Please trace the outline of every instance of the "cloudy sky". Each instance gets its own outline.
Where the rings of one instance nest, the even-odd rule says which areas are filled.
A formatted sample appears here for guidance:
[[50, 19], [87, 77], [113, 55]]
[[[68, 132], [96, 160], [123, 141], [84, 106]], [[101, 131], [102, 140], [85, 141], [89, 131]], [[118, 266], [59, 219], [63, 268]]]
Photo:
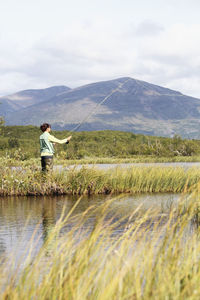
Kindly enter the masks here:
[[4, 95], [25, 89], [34, 88], [43, 88], [55, 85], [66, 85], [70, 87], [75, 87], [96, 81], [105, 80], [128, 76], [177, 90], [183, 93], [200, 98], [200, 0], [194, 0], [70, 0], [0, 0], [0, 95]]

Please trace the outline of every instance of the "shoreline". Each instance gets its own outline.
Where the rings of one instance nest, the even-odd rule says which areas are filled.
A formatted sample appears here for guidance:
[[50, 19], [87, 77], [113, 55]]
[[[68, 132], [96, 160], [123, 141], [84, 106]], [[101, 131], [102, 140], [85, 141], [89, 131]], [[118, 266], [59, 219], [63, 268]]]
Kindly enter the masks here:
[[21, 170], [12, 170], [8, 167], [1, 168], [0, 181], [0, 197], [13, 196], [32, 196], [55, 195], [81, 195], [104, 194], [115, 194], [128, 193], [132, 194], [141, 193], [166, 193], [170, 192], [175, 193], [187, 192], [197, 185], [200, 180], [200, 168], [193, 167], [186, 169], [182, 167], [175, 167], [147, 166], [140, 168], [134, 166], [126, 168], [122, 168], [118, 167], [106, 170], [83, 167], [80, 169], [73, 168], [68, 170], [54, 171], [45, 175], [41, 173], [40, 168], [33, 166], [20, 169]]
[[[74, 159], [76, 160], [68, 159], [62, 159], [55, 157], [54, 158], [54, 165], [59, 165], [68, 166], [72, 165], [105, 164], [126, 164], [133, 163], [137, 164], [146, 163], [182, 163], [180, 162], [185, 163], [189, 162], [193, 163], [198, 162], [200, 163], [200, 156], [182, 156], [168, 157], [146, 156], [134, 156], [136, 157], [124, 158], [101, 157], [95, 157], [91, 158], [89, 157], [82, 159]], [[16, 167], [20, 166], [24, 167], [29, 166], [40, 166], [40, 158], [41, 157], [24, 160], [19, 160], [11, 158], [4, 157], [0, 157], [0, 167], [3, 166], [11, 166]]]

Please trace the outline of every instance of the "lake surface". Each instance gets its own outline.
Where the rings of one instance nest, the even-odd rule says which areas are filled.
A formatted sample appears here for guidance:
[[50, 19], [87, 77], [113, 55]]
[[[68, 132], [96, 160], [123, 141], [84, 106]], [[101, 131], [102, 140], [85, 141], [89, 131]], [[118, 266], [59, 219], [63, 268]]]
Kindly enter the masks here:
[[[104, 170], [118, 168], [116, 167], [122, 168], [137, 167], [141, 168], [142, 167], [172, 167], [176, 168], [178, 167], [182, 167], [185, 169], [191, 168], [194, 167], [200, 167], [200, 162], [169, 162], [167, 163], [121, 163], [101, 164], [86, 164], [80, 165], [82, 164], [64, 166], [62, 165], [54, 165], [53, 169], [57, 171], [68, 170], [72, 169], [74, 168], [79, 170], [80, 169], [83, 167], [88, 168], [95, 168]], [[22, 170], [23, 168], [19, 166], [12, 166], [11, 169], [16, 170]]]
[[103, 164], [94, 164], [76, 165], [70, 165], [66, 167], [61, 166], [63, 165], [58, 165], [54, 166], [54, 169], [61, 170], [64, 168], [64, 169], [68, 169], [76, 167], [78, 169], [83, 168], [81, 167], [94, 168], [102, 169], [104, 170], [119, 167], [123, 168], [134, 167], [176, 167], [182, 167], [186, 169], [194, 167], [200, 167], [200, 162], [170, 162], [166, 163], [129, 163]]
[[[37, 226], [37, 229], [34, 239], [38, 243], [34, 250], [36, 254], [38, 250], [39, 250], [48, 234], [49, 230], [53, 227], [63, 211], [64, 206], [66, 210], [66, 213], [69, 212], [77, 201], [77, 197], [73, 196], [48, 197], [45, 196], [41, 197], [9, 197], [0, 198], [0, 257], [9, 257], [11, 253], [20, 258], [27, 250], [28, 252], [27, 246]], [[92, 205], [97, 207], [109, 199], [114, 199], [111, 205], [110, 217], [116, 214], [119, 218], [127, 216], [139, 206], [142, 205], [142, 209], [145, 211], [151, 207], [158, 209], [161, 214], [167, 212], [172, 205], [176, 204], [181, 195], [174, 194], [143, 194], [141, 195], [125, 195], [119, 197], [100, 195], [97, 196], [83, 197], [73, 213], [73, 215], [81, 214], [87, 210]], [[87, 230], [94, 226], [95, 214], [84, 224]], [[74, 224], [69, 224], [69, 226], [76, 226], [75, 222]]]

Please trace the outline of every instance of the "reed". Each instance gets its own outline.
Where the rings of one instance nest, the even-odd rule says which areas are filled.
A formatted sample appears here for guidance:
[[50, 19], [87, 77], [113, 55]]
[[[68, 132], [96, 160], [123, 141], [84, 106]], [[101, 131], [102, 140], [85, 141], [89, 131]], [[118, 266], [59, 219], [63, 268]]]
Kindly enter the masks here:
[[122, 168], [118, 167], [113, 169], [105, 170], [101, 170], [93, 168], [89, 168], [83, 167], [79, 169], [75, 167], [67, 170], [53, 172], [46, 175], [41, 174], [40, 169], [35, 166], [17, 169], [11, 169], [5, 166], [0, 168], [0, 196], [17, 195], [50, 195], [73, 194], [91, 194], [128, 193], [139, 193], [150, 192], [154, 193], [167, 192], [179, 193], [188, 190], [199, 182], [200, 178], [200, 168], [193, 168], [185, 169], [181, 167], [154, 167], [154, 166]]
[[[35, 246], [32, 241], [29, 246], [30, 252], [17, 263], [14, 259], [8, 259], [0, 264], [0, 288], [2, 300], [24, 299], [49, 299], [98, 300], [169, 299], [200, 299], [200, 287], [199, 283], [200, 273], [200, 257], [199, 222], [194, 223], [195, 218], [199, 211], [199, 197], [196, 195], [186, 203], [184, 199], [180, 201], [176, 207], [170, 210], [167, 218], [158, 216], [158, 212], [151, 209], [145, 213], [138, 207], [134, 212], [122, 219], [116, 216], [112, 216], [110, 208], [111, 199], [97, 208], [90, 208], [81, 215], [72, 218], [71, 214], [75, 207], [67, 216], [64, 211], [47, 238], [45, 243], [37, 255], [33, 257], [31, 251]], [[84, 225], [94, 213], [94, 209], [97, 216], [92, 228], [88, 231]], [[76, 220], [76, 225], [67, 231], [67, 225]], [[80, 199], [75, 205], [79, 203]]]

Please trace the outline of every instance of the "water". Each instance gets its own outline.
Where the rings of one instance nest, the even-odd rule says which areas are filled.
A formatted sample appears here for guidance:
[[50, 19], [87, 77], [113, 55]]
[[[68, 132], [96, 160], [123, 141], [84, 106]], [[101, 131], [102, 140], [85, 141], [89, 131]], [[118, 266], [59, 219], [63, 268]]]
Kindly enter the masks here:
[[[178, 167], [182, 167], [185, 169], [191, 168], [194, 167], [200, 167], [200, 162], [170, 162], [166, 163], [167, 162], [163, 163], [121, 163], [103, 164], [88, 164], [80, 165], [82, 164], [64, 166], [62, 165], [54, 165], [54, 170], [62, 171], [63, 170], [67, 170], [75, 168], [79, 170], [80, 169], [83, 167], [90, 168], [95, 168], [105, 170], [109, 169], [113, 169], [117, 167], [123, 168], [134, 167]], [[18, 166], [12, 166], [11, 169], [16, 170], [22, 170], [22, 167]]]
[[[36, 227], [37, 227], [37, 232], [35, 233], [34, 240], [38, 242], [35, 248], [36, 253], [40, 249], [49, 231], [54, 225], [60, 216], [64, 206], [66, 206], [66, 212], [71, 210], [77, 199], [76, 197], [68, 196], [60, 196], [58, 197], [18, 197], [0, 198], [0, 256], [9, 257], [11, 253], [15, 252], [15, 256], [20, 256], [26, 251], [26, 247], [33, 234]], [[128, 215], [133, 211], [142, 203], [142, 209], [146, 210], [150, 207], [157, 208], [161, 213], [165, 213], [179, 199], [180, 195], [168, 194], [153, 194], [147, 195], [126, 196], [116, 200], [112, 203], [112, 210], [114, 215], [116, 213], [121, 217]], [[160, 166], [165, 167], [169, 166], [178, 167], [183, 167], [186, 169], [192, 167], [200, 167], [200, 163], [187, 163], [182, 162], [178, 163], [139, 163], [117, 164], [89, 164], [85, 167], [94, 167], [104, 169], [119, 167], [123, 167], [138, 166], [136, 167], [147, 166]], [[84, 197], [74, 212], [74, 215], [83, 213], [86, 210], [92, 205], [97, 206], [109, 199], [111, 196], [100, 195], [96, 196]], [[85, 226], [91, 228], [93, 227], [95, 215], [94, 218], [90, 218]], [[56, 166], [54, 167], [61, 170], [63, 166]], [[83, 166], [79, 165], [75, 168], [80, 168]], [[68, 169], [75, 166], [69, 166]], [[76, 226], [74, 224], [70, 226]]]
[[[41, 197], [18, 197], [0, 198], [0, 256], [8, 257], [14, 252], [15, 257], [20, 257], [30, 250], [26, 248], [37, 226], [37, 230], [34, 237], [35, 243], [37, 240], [37, 246], [34, 250], [36, 255], [48, 234], [49, 230], [53, 227], [60, 216], [64, 206], [66, 207], [66, 213], [69, 212], [78, 199], [74, 196], [70, 196], [48, 197], [45, 196]], [[116, 213], [120, 218], [128, 215], [140, 205], [142, 205], [141, 209], [146, 210], [152, 207], [158, 209], [161, 214], [167, 212], [172, 205], [174, 205], [180, 197], [180, 195], [174, 194], [144, 194], [140, 195], [122, 196], [114, 200], [111, 205], [111, 217]], [[73, 213], [72, 215], [81, 214], [87, 210], [92, 204], [96, 207], [114, 196], [97, 195], [97, 196], [83, 197], [81, 201]], [[93, 227], [94, 223], [95, 215], [90, 217], [85, 226], [87, 226], [87, 230]], [[73, 224], [68, 226], [76, 226], [75, 222]]]
[[[133, 167], [144, 167], [142, 166], [149, 167], [182, 167], [185, 169], [191, 168], [194, 167], [200, 167], [200, 162], [169, 162], [167, 163], [122, 163], [102, 164], [96, 164], [76, 165], [72, 165], [65, 167], [64, 168], [64, 169], [68, 169], [76, 167], [76, 169], [80, 169], [83, 167], [91, 168], [95, 167], [96, 168], [105, 170], [114, 168], [119, 167], [124, 168]], [[55, 171], [56, 170], [62, 170], [63, 168], [63, 166], [61, 165], [58, 165], [54, 166]]]

